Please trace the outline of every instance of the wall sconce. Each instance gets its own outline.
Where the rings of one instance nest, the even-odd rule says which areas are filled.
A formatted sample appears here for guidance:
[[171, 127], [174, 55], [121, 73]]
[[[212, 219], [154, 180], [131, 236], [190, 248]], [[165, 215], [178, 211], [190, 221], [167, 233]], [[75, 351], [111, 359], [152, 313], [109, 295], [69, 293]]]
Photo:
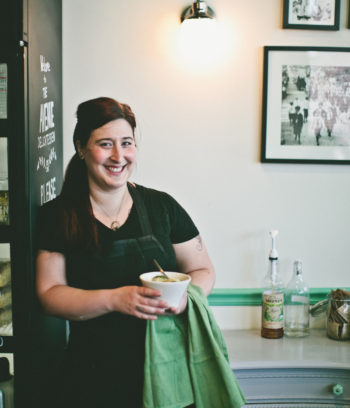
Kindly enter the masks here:
[[230, 36], [224, 33], [222, 22], [218, 24], [214, 10], [208, 6], [204, 0], [195, 0], [193, 4], [185, 8], [181, 15], [181, 26], [179, 27], [178, 42], [178, 61], [186, 70], [191, 71], [197, 75], [201, 73], [205, 74], [220, 66], [227, 55], [227, 41]]
[[185, 8], [181, 15], [181, 22], [182, 24], [185, 20], [200, 19], [214, 19], [215, 17], [215, 13], [212, 8], [209, 7], [204, 0], [196, 0], [192, 5]]

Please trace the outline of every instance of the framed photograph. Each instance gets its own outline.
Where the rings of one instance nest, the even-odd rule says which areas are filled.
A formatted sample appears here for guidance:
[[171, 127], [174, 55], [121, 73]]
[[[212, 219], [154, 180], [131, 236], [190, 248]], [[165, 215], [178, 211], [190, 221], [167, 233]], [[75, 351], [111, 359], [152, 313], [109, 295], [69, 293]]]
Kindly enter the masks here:
[[303, 47], [265, 46], [264, 51], [262, 138], [261, 162], [350, 164], [350, 48]]
[[323, 30], [339, 30], [340, 6], [340, 0], [284, 0], [283, 9], [283, 28], [300, 29]]

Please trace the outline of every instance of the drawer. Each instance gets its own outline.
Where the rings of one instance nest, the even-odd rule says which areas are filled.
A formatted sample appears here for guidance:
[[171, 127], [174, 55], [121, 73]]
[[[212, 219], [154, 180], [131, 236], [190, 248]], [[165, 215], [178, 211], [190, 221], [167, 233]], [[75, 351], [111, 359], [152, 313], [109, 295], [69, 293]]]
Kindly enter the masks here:
[[247, 406], [252, 407], [256, 404], [260, 407], [299, 407], [318, 406], [324, 408], [338, 406], [336, 407], [350, 406], [350, 370], [340, 369], [308, 368], [263, 368], [255, 369], [252, 368], [248, 369], [238, 369], [234, 370], [237, 379], [248, 402]]

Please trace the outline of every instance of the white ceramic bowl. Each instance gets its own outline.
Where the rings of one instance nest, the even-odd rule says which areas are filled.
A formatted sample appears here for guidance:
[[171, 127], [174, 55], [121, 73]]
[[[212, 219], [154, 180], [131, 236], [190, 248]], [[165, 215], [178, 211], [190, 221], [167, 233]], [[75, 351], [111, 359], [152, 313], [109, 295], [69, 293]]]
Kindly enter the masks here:
[[158, 270], [154, 272], [148, 272], [140, 275], [139, 277], [141, 281], [143, 286], [158, 290], [163, 294], [157, 299], [164, 300], [167, 302], [169, 306], [178, 307], [179, 303], [191, 280], [191, 278], [189, 275], [182, 273], [164, 271], [171, 278], [176, 278], [182, 280], [175, 282], [171, 282], [151, 281], [156, 276], [162, 275]]

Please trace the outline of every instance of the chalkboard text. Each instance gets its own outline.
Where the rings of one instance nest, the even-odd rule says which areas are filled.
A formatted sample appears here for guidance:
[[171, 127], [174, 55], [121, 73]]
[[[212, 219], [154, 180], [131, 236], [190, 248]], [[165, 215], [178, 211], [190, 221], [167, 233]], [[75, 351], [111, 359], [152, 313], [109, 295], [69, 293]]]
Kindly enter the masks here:
[[48, 181], [40, 186], [41, 204], [42, 205], [47, 202], [55, 198], [56, 198], [56, 177], [53, 177]]
[[56, 154], [55, 147], [52, 147], [50, 150], [48, 157], [46, 158], [43, 156], [39, 156], [37, 164], [37, 170], [38, 172], [40, 168], [44, 168], [47, 174], [50, 170], [50, 167], [52, 162], [57, 160], [57, 156]]
[[50, 132], [42, 136], [38, 136], [38, 149], [42, 148], [43, 147], [48, 146], [55, 142], [55, 131]]
[[44, 56], [40, 55], [40, 64], [41, 72], [50, 72], [51, 68], [50, 66], [50, 62], [46, 61]]
[[39, 132], [41, 133], [45, 132], [49, 129], [54, 127], [55, 125], [53, 120], [54, 118], [54, 112], [53, 114], [54, 108], [54, 103], [55, 102], [51, 101], [40, 105], [40, 115]]

